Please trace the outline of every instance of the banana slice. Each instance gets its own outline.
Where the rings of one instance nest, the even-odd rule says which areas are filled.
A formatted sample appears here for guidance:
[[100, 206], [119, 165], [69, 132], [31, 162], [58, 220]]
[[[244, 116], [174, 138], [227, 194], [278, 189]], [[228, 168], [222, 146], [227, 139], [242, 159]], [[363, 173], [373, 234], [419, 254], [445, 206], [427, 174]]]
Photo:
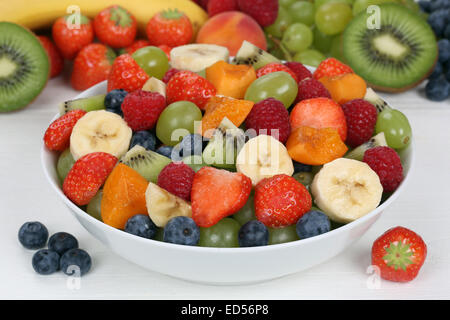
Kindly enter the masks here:
[[146, 203], [148, 214], [157, 227], [164, 227], [171, 218], [181, 216], [191, 217], [192, 215], [191, 205], [187, 202], [163, 189], [150, 181], [145, 193]]
[[210, 44], [189, 44], [187, 45], [181, 46], [173, 48], [170, 53], [170, 63], [172, 67], [181, 70], [190, 70], [188, 71], [198, 72], [210, 66], [216, 62], [222, 60], [228, 62], [229, 56], [229, 52], [227, 48], [222, 46]]
[[154, 77], [150, 77], [143, 86], [142, 89], [143, 91], [154, 92], [158, 93], [166, 97], [166, 84], [162, 81]]
[[103, 110], [89, 112], [81, 118], [78, 121], [74, 127], [70, 139], [70, 151], [75, 160], [89, 153], [96, 152], [104, 152], [109, 153], [120, 159], [128, 150], [132, 134], [132, 130], [128, 126], [126, 122], [117, 114]]
[[379, 204], [381, 200], [383, 189], [378, 176], [366, 163], [352, 159], [340, 158], [324, 165], [320, 171], [314, 177], [311, 187], [311, 191], [314, 197], [314, 201], [318, 206], [322, 210], [333, 220], [337, 222], [346, 223], [353, 221], [365, 215], [375, 209]]
[[276, 139], [268, 135], [259, 135], [249, 140], [240, 151], [236, 160], [236, 169], [247, 176], [252, 180], [252, 184], [255, 185], [260, 181], [265, 178], [280, 174], [285, 174], [291, 176], [294, 172], [293, 162], [285, 146]]

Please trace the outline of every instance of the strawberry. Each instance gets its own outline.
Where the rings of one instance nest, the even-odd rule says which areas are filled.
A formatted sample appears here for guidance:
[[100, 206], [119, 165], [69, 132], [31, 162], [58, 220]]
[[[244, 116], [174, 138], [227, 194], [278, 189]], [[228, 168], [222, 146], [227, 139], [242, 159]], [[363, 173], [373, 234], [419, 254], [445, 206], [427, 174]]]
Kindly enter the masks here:
[[122, 54], [114, 60], [111, 70], [108, 76], [108, 92], [117, 89], [123, 89], [128, 92], [134, 91], [142, 88], [142, 87], [149, 78], [149, 77], [146, 73], [129, 54]]
[[240, 11], [241, 11], [247, 14], [257, 21], [259, 25], [263, 27], [268, 26], [274, 23], [278, 15], [278, 8], [279, 10], [278, 0], [237, 0]]
[[295, 73], [288, 67], [280, 63], [268, 63], [268, 64], [260, 68], [256, 71], [256, 74], [258, 78], [263, 76], [269, 73], [275, 72], [282, 71], [286, 72], [291, 75], [293, 79], [298, 83], [298, 79]]
[[388, 230], [374, 241], [372, 248], [372, 265], [379, 267], [381, 278], [391, 281], [400, 282], [407, 282], [412, 280], [416, 277], [426, 258], [427, 252], [427, 246], [421, 237], [414, 232], [406, 228], [399, 226]]
[[118, 48], [130, 46], [133, 42], [136, 36], [137, 30], [137, 23], [135, 17], [122, 7], [117, 5], [113, 5], [99, 12], [94, 19], [94, 26], [95, 32], [99, 40], [103, 43], [114, 48]]
[[52, 78], [58, 76], [62, 71], [64, 65], [64, 61], [62, 56], [56, 46], [49, 37], [45, 36], [38, 36], [38, 38], [46, 51], [50, 61], [50, 77]]
[[61, 17], [56, 20], [52, 27], [52, 33], [53, 39], [57, 47], [65, 59], [74, 59], [77, 53], [85, 46], [91, 43], [94, 38], [94, 30], [93, 25], [90, 19], [82, 15], [80, 17], [80, 26], [74, 25], [75, 21], [72, 15], [69, 16]]
[[254, 202], [256, 218], [268, 227], [282, 227], [294, 224], [307, 212], [311, 209], [312, 203], [311, 197], [305, 186], [290, 176], [284, 174], [280, 174], [269, 178], [264, 179], [256, 185]]
[[252, 185], [251, 179], [241, 173], [235, 173], [210, 167], [204, 167], [195, 174], [192, 184], [191, 195], [192, 217], [198, 226], [203, 227], [209, 227], [214, 225], [222, 219], [240, 210], [246, 203], [251, 191]]
[[190, 101], [197, 105], [200, 109], [204, 110], [206, 104], [210, 97], [214, 96], [216, 94], [216, 90], [213, 84], [196, 73], [189, 71], [179, 71], [172, 76], [167, 84], [166, 91], [167, 104], [178, 101]]
[[63, 192], [71, 201], [80, 206], [88, 204], [90, 201], [97, 193], [116, 164], [118, 159], [114, 156], [108, 153], [102, 152], [95, 152], [85, 155], [76, 161], [68, 173], [63, 184]]
[[46, 147], [50, 150], [59, 151], [63, 151], [69, 146], [70, 142], [70, 138], [73, 128], [78, 120], [86, 114], [86, 111], [82, 110], [72, 110], [53, 121], [47, 129], [44, 135], [44, 143]]
[[239, 11], [237, 0], [209, 0], [207, 4], [207, 10], [209, 17], [211, 17], [220, 13], [228, 11]]
[[159, 48], [166, 53], [168, 59], [170, 62], [170, 53], [172, 49], [172, 48], [167, 45], [163, 44], [161, 45], [159, 45], [158, 48]]
[[71, 83], [73, 88], [77, 90], [84, 90], [98, 83], [107, 79], [115, 57], [115, 53], [111, 48], [99, 43], [92, 43], [83, 48], [78, 54], [74, 61], [72, 74], [71, 77]]
[[144, 39], [141, 39], [134, 41], [130, 46], [120, 49], [119, 54], [123, 54], [126, 53], [130, 55], [131, 55], [136, 51], [141, 48], [151, 45], [149, 41]]
[[322, 61], [314, 72], [313, 77], [318, 80], [319, 79], [323, 77], [331, 77], [348, 73], [354, 73], [352, 69], [348, 66], [345, 64], [334, 58], [329, 58]]
[[175, 9], [173, 10], [161, 11], [153, 16], [149, 21], [146, 27], [146, 33], [149, 40], [153, 45], [158, 46], [163, 44], [173, 47], [184, 45], [190, 43], [193, 37], [193, 27], [188, 17], [182, 12]]

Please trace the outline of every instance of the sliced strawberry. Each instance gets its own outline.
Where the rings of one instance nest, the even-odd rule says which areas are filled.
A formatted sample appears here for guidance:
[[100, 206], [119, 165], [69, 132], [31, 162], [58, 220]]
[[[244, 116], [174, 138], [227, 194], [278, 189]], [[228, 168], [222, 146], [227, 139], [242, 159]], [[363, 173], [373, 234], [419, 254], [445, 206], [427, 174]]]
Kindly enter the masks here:
[[252, 184], [251, 179], [240, 173], [235, 173], [210, 167], [204, 167], [197, 172], [194, 177], [191, 193], [192, 209], [192, 217], [198, 226], [203, 227], [209, 227], [216, 224], [223, 218], [233, 214], [242, 208], [246, 202], [251, 192]]
[[149, 77], [146, 73], [129, 54], [123, 54], [115, 59], [110, 72], [108, 76], [108, 92], [117, 89], [123, 89], [129, 92], [136, 90], [143, 88], [142, 87], [149, 78]]
[[71, 201], [80, 206], [88, 204], [92, 198], [96, 195], [98, 191], [105, 181], [106, 179], [113, 169], [118, 160], [116, 157], [108, 153], [100, 152], [96, 152], [85, 155], [76, 161], [66, 177], [63, 184], [63, 192]]
[[372, 248], [372, 265], [377, 266], [380, 270], [380, 276], [384, 279], [397, 282], [407, 282], [412, 280], [416, 277], [426, 258], [427, 252], [427, 246], [421, 237], [414, 232], [406, 228], [399, 226], [388, 230], [374, 241]]
[[318, 80], [319, 79], [323, 77], [331, 77], [348, 73], [354, 73], [352, 69], [347, 65], [334, 58], [329, 58], [322, 61], [314, 72], [313, 77]]
[[49, 150], [58, 151], [63, 151], [69, 146], [70, 142], [70, 136], [74, 127], [78, 120], [86, 114], [86, 111], [82, 110], [74, 110], [67, 113], [53, 121], [47, 129], [44, 135], [44, 141], [45, 145]]

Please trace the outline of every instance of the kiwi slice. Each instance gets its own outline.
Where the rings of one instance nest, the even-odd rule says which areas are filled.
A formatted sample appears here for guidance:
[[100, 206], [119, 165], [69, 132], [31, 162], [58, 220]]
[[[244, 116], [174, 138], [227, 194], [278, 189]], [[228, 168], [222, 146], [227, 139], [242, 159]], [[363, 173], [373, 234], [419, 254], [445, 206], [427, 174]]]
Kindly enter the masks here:
[[269, 63], [276, 62], [280, 63], [280, 60], [275, 57], [262, 49], [245, 40], [244, 40], [234, 59], [233, 58], [233, 63], [237, 64], [241, 64], [252, 65], [256, 69], [260, 68], [264, 66]]
[[50, 63], [46, 52], [39, 41], [32, 32], [19, 25], [8, 22], [0, 22], [0, 112], [6, 112], [22, 108], [31, 103], [44, 88], [48, 79], [50, 70]]
[[159, 174], [164, 167], [170, 163], [171, 163], [171, 159], [152, 151], [146, 149], [140, 145], [136, 145], [125, 154], [120, 161], [122, 163], [134, 169], [140, 174], [147, 180], [154, 183], [157, 183], [157, 179]]
[[384, 132], [381, 132], [374, 136], [368, 141], [357, 147], [346, 154], [345, 157], [346, 158], [362, 161], [366, 150], [379, 146], [388, 146], [385, 137]]
[[70, 111], [78, 109], [85, 110], [86, 112], [105, 109], [104, 101], [106, 94], [101, 94], [99, 95], [91, 96], [91, 97], [75, 99], [66, 101], [60, 104], [59, 110], [61, 115], [62, 115]]
[[343, 52], [346, 60], [355, 72], [361, 76], [374, 88], [382, 91], [393, 92], [400, 92], [416, 86], [432, 72], [437, 56], [437, 45], [435, 37], [431, 28], [421, 17], [408, 9], [396, 3], [387, 3], [378, 5], [379, 13], [368, 13], [364, 11], [355, 16], [345, 29], [343, 36]]

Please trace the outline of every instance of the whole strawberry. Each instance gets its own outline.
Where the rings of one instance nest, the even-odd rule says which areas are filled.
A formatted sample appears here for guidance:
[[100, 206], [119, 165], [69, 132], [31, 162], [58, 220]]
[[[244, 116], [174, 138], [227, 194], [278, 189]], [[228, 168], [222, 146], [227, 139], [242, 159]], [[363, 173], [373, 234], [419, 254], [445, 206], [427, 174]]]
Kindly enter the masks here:
[[241, 11], [249, 15], [253, 18], [263, 27], [268, 26], [274, 23], [278, 15], [278, 0], [238, 0], [238, 5]]
[[172, 49], [170, 46], [163, 44], [161, 45], [159, 45], [158, 48], [165, 52], [168, 59], [170, 62], [170, 53]]
[[392, 192], [396, 190], [402, 181], [404, 176], [403, 173], [403, 169], [400, 157], [395, 150], [389, 147], [383, 146], [380, 146], [368, 149], [364, 154], [363, 161], [365, 162], [376, 172], [380, 179], [380, 183], [382, 184], [384, 192]]
[[255, 194], [255, 210], [256, 218], [267, 226], [277, 228], [287, 226], [294, 224], [307, 212], [311, 209], [312, 201], [311, 197], [305, 186], [292, 177], [284, 174], [280, 174], [272, 177], [264, 179], [256, 185]]
[[72, 74], [71, 77], [71, 85], [76, 90], [84, 90], [98, 83], [107, 79], [116, 55], [113, 50], [102, 44], [98, 43], [92, 43], [83, 48], [78, 54], [74, 61]]
[[55, 151], [62, 151], [69, 147], [70, 142], [70, 138], [73, 128], [79, 119], [85, 115], [87, 111], [81, 110], [72, 110], [61, 116], [51, 123], [47, 129], [44, 135], [44, 143], [47, 149]]
[[331, 96], [329, 92], [323, 84], [317, 80], [313, 78], [306, 78], [298, 83], [298, 91], [297, 96], [295, 100], [295, 104], [303, 100], [322, 97], [331, 99]]
[[353, 71], [350, 67], [345, 64], [334, 58], [327, 58], [321, 62], [315, 71], [314, 70], [313, 77], [318, 80], [323, 77], [331, 77], [348, 73], [353, 73]]
[[103, 10], [97, 14], [94, 20], [94, 27], [96, 35], [101, 42], [113, 48], [120, 48], [130, 46], [133, 42], [136, 36], [137, 30], [137, 23], [135, 17], [122, 7], [117, 5], [113, 5]]
[[207, 10], [209, 17], [211, 17], [220, 13], [228, 11], [238, 11], [239, 9], [237, 2], [237, 0], [209, 0], [207, 4]]
[[427, 246], [421, 237], [413, 231], [399, 226], [388, 230], [377, 239], [375, 241], [372, 246], [372, 265], [377, 266], [379, 269], [381, 278], [391, 281], [400, 282], [407, 282], [413, 280], [418, 274], [427, 256]]
[[108, 92], [117, 89], [123, 89], [128, 92], [134, 91], [142, 88], [142, 87], [149, 78], [149, 77], [146, 73], [129, 54], [122, 54], [115, 59], [113, 63], [112, 67], [107, 79], [108, 80], [107, 87]]
[[76, 161], [67, 175], [63, 183], [63, 192], [71, 201], [80, 206], [88, 204], [90, 201], [97, 193], [116, 164], [118, 159], [109, 153], [99, 152], [96, 152], [85, 155]]
[[307, 78], [311, 78], [312, 77], [312, 73], [302, 64], [300, 62], [290, 61], [283, 64], [286, 66], [294, 72], [297, 78], [298, 82], [299, 82]]
[[342, 105], [342, 108], [344, 112], [347, 124], [347, 137], [345, 142], [352, 147], [356, 147], [369, 140], [373, 135], [377, 119], [377, 111], [374, 105], [362, 99], [354, 99]]
[[164, 44], [170, 47], [176, 47], [190, 43], [193, 37], [193, 30], [191, 22], [187, 16], [182, 12], [175, 9], [160, 12], [154, 15], [149, 21], [146, 27], [146, 33], [148, 38], [152, 45], [158, 46]]
[[82, 48], [92, 42], [94, 38], [94, 29], [91, 20], [85, 16], [81, 15], [80, 18], [80, 25], [76, 25], [77, 22], [73, 15], [59, 17], [52, 26], [52, 37], [57, 47], [65, 59], [73, 59]]
[[56, 46], [49, 37], [45, 36], [38, 36], [38, 38], [46, 51], [50, 61], [50, 77], [52, 78], [57, 76], [62, 72], [64, 64], [64, 61], [62, 56]]
[[194, 178], [195, 172], [191, 167], [182, 162], [177, 163], [173, 162], [163, 168], [163, 170], [159, 173], [158, 178], [158, 186], [183, 199], [189, 202], [192, 187], [192, 183]]
[[138, 39], [140, 40], [135, 40], [131, 45], [124, 48], [120, 49], [119, 54], [123, 54], [125, 53], [131, 55], [136, 51], [141, 48], [151, 45], [149, 41], [144, 39]]
[[260, 68], [256, 71], [256, 74], [258, 78], [263, 76], [269, 73], [275, 72], [282, 71], [286, 72], [291, 75], [293, 79], [297, 82], [298, 82], [298, 80], [296, 74], [288, 67], [280, 63], [269, 63], [264, 66]]
[[216, 94], [216, 90], [213, 84], [196, 73], [189, 71], [180, 71], [173, 75], [167, 84], [166, 91], [166, 96], [168, 104], [178, 101], [190, 101], [197, 105], [200, 109], [204, 110], [206, 104], [210, 97], [214, 96]]
[[140, 90], [136, 90], [126, 95], [122, 103], [121, 107], [124, 119], [132, 130], [136, 131], [147, 130], [151, 129], [155, 126], [159, 116], [166, 106], [166, 102], [165, 97], [158, 93]]

